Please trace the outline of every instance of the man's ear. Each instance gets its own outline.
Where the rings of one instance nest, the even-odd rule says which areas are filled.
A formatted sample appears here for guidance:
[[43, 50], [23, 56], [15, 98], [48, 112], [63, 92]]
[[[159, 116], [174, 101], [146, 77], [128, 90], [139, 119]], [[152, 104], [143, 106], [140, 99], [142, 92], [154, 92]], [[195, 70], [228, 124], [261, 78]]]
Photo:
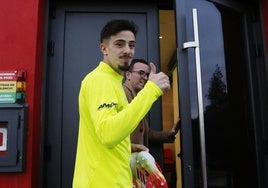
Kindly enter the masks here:
[[107, 49], [105, 44], [103, 43], [100, 44], [100, 49], [103, 54], [103, 55], [107, 55]]
[[126, 79], [128, 78], [131, 73], [130, 71], [125, 71], [125, 75]]

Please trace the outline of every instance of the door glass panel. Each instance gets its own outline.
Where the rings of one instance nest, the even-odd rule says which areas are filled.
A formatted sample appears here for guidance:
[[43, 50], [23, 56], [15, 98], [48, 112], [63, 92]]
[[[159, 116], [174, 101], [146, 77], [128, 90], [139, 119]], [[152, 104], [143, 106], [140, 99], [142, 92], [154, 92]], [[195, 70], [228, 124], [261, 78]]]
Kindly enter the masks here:
[[[253, 133], [250, 131], [252, 126], [249, 118], [250, 110], [248, 91], [248, 87], [246, 83], [247, 77], [245, 47], [243, 32], [243, 18], [241, 13], [228, 8], [205, 1], [200, 1], [192, 0], [187, 3], [188, 8], [187, 13], [188, 17], [192, 18], [192, 8], [197, 8], [200, 51], [203, 109], [204, 119], [206, 159], [207, 183], [208, 187], [254, 187], [256, 178], [255, 171], [253, 143]], [[196, 61], [194, 48], [188, 50], [188, 60], [190, 97], [193, 144], [194, 173], [195, 181], [195, 187], [202, 187], [204, 181], [202, 179], [200, 135], [197, 89]], [[192, 23], [187, 23], [187, 41], [193, 41], [193, 35]], [[187, 22], [191, 22], [190, 18]]]
[[[226, 121], [227, 85], [223, 38], [220, 12], [211, 4], [205, 8], [208, 11], [198, 11], [198, 24], [202, 27], [199, 27], [200, 53], [202, 85], [204, 112], [206, 149], [207, 171], [208, 180], [211, 185], [212, 181], [210, 174], [211, 172], [218, 182], [214, 182], [219, 186], [222, 185], [226, 185], [226, 166], [224, 158], [225, 158], [226, 150], [225, 146], [220, 142], [224, 142], [223, 138], [224, 134], [223, 128]], [[191, 95], [191, 112], [194, 149], [194, 158], [196, 185], [202, 185], [200, 150], [199, 122], [196, 75], [196, 68], [194, 55], [190, 55], [189, 63], [190, 67], [190, 92], [195, 95]], [[194, 53], [193, 49], [190, 53]]]

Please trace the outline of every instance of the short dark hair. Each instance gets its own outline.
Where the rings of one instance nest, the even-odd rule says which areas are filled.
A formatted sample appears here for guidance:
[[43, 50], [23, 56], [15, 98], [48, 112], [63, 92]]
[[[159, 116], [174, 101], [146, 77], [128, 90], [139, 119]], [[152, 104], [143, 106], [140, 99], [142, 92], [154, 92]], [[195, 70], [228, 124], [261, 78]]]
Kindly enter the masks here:
[[114, 19], [110, 21], [106, 23], [106, 24], [101, 31], [100, 41], [103, 42], [103, 40], [108, 39], [113, 35], [115, 35], [120, 32], [125, 30], [130, 31], [134, 34], [135, 38], [138, 31], [138, 28], [136, 24], [132, 21], [123, 19]]
[[150, 63], [143, 59], [132, 59], [132, 60], [129, 67], [129, 71], [132, 71], [135, 64], [137, 63], [141, 63], [145, 64], [149, 66], [149, 71], [151, 67], [150, 68]]

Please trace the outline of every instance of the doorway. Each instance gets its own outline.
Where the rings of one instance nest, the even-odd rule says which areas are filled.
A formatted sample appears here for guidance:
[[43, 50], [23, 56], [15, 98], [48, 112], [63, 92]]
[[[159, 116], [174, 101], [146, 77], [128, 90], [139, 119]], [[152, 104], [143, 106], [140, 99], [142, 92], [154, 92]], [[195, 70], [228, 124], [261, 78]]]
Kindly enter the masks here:
[[[46, 108], [44, 116], [45, 120], [45, 136], [43, 183], [44, 188], [52, 187], [63, 188], [68, 188], [72, 186], [73, 171], [75, 159], [78, 125], [78, 95], [82, 78], [90, 71], [98, 65], [102, 57], [99, 47], [99, 39], [100, 31], [104, 24], [111, 19], [122, 18], [132, 20], [139, 26], [139, 30], [136, 40], [136, 57], [140, 57], [154, 61], [159, 68], [158, 52], [154, 49], [159, 46], [157, 38], [158, 38], [158, 31], [157, 14], [157, 6], [154, 4], [144, 4], [140, 7], [131, 3], [124, 5], [113, 3], [89, 3], [82, 1], [78, 2], [62, 1], [51, 1], [51, 16], [49, 19], [50, 28], [49, 39], [49, 46], [47, 66], [46, 87]], [[161, 127], [161, 102], [159, 101], [154, 104], [152, 109], [149, 121], [157, 129]], [[159, 154], [157, 156], [161, 162], [161, 152], [162, 148], [153, 148], [151, 151]]]
[[[95, 44], [98, 44], [99, 29], [108, 19], [121, 17], [133, 19], [140, 25], [137, 41], [137, 56], [145, 58], [156, 63], [158, 67], [169, 75], [172, 81], [172, 91], [155, 104], [149, 116], [150, 124], [156, 129], [166, 129], [179, 117], [182, 123], [175, 144], [164, 145], [164, 148], [171, 148], [176, 167], [176, 171], [171, 176], [175, 182], [174, 187], [181, 188], [203, 187], [204, 183], [204, 176], [202, 156], [201, 137], [205, 138], [205, 163], [207, 187], [263, 187], [268, 170], [260, 166], [260, 159], [264, 157], [260, 148], [262, 140], [255, 136], [266, 130], [264, 124], [267, 120], [262, 121], [264, 108], [256, 105], [264, 101], [265, 91], [261, 91], [258, 84], [261, 78], [257, 77], [259, 73], [254, 64], [255, 60], [252, 56], [252, 42], [254, 37], [248, 17], [248, 13], [255, 8], [244, 3], [226, 3], [226, 1], [186, 0], [176, 0], [174, 6], [170, 0], [167, 8], [159, 10], [158, 3], [142, 3], [138, 5], [130, 3], [125, 5], [113, 3], [59, 2], [51, 5], [53, 13], [50, 18], [49, 53], [47, 68], [47, 85], [45, 118], [44, 181], [43, 187], [67, 188], [71, 186], [76, 144], [77, 127], [78, 123], [77, 96], [80, 82], [84, 75], [96, 66], [101, 57], [99, 50]], [[197, 8], [199, 27], [202, 81], [204, 126], [205, 134], [200, 135], [200, 118], [198, 102], [195, 56], [195, 48], [183, 48], [184, 43], [193, 41], [192, 16], [192, 8]], [[174, 33], [164, 36], [159, 26], [166, 13], [168, 15], [163, 21], [172, 21], [167, 30]], [[167, 55], [166, 51], [161, 54], [167, 47], [162, 42], [165, 38], [159, 39], [159, 37], [170, 37], [172, 53], [168, 55], [167, 59], [162, 59], [163, 54]], [[151, 150], [159, 162], [163, 161], [163, 154], [162, 147], [157, 146]]]

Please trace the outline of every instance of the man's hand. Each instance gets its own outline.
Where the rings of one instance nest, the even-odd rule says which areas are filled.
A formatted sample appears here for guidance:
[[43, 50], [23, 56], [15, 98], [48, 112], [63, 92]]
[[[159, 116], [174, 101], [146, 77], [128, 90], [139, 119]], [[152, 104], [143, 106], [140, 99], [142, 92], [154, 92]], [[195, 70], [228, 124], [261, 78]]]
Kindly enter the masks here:
[[178, 131], [181, 127], [181, 122], [179, 118], [175, 124], [174, 124], [172, 128], [172, 133], [173, 131], [176, 135]]
[[175, 124], [174, 124], [172, 128], [169, 132], [168, 137], [168, 143], [173, 143], [176, 137], [175, 136], [178, 132], [179, 128], [180, 130], [181, 124], [179, 118]]
[[133, 144], [132, 142], [131, 147], [131, 151], [132, 153], [136, 152], [145, 151], [149, 151], [149, 150], [146, 146], [139, 144]]
[[154, 64], [152, 63], [150, 63], [151, 69], [150, 75], [149, 76], [149, 80], [153, 81], [156, 85], [157, 84], [162, 91], [169, 90], [170, 88], [170, 83], [169, 78], [166, 74], [162, 72], [156, 73], [156, 68]]

